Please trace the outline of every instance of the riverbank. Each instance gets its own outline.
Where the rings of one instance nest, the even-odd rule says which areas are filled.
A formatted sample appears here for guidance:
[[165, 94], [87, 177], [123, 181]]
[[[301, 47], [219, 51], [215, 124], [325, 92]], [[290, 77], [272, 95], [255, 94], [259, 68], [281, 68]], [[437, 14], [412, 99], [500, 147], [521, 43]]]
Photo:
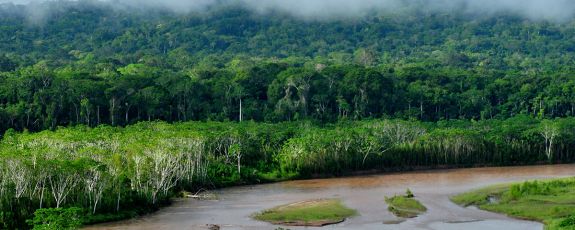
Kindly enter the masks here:
[[[535, 164], [544, 162], [549, 164], [573, 162], [575, 158], [575, 145], [568, 131], [575, 128], [575, 119], [568, 118], [548, 121], [521, 116], [505, 120], [468, 121], [464, 120], [430, 123], [414, 121], [385, 120], [344, 121], [333, 124], [317, 124], [308, 121], [271, 124], [248, 122], [190, 122], [171, 124], [163, 122], [144, 122], [126, 127], [101, 126], [94, 128], [82, 126], [32, 133], [7, 132], [0, 143], [0, 205], [0, 225], [13, 229], [29, 228], [26, 219], [31, 219], [39, 208], [80, 208], [86, 215], [112, 217], [116, 214], [141, 208], [157, 208], [181, 191], [195, 191], [200, 188], [216, 189], [224, 187], [318, 177], [339, 177], [360, 172], [381, 172], [441, 168], [459, 168], [489, 165], [494, 166]], [[551, 146], [541, 134], [549, 125], [558, 132]]]
[[562, 229], [575, 229], [575, 178], [538, 181], [537, 180], [520, 183], [497, 185], [465, 193], [452, 197], [451, 200], [456, 203], [463, 206], [475, 206], [483, 210], [505, 214], [517, 218], [538, 221], [544, 223], [549, 230]]
[[[314, 175], [314, 178], [293, 180], [285, 179], [275, 181], [267, 181], [257, 184], [248, 184], [219, 188], [214, 190], [206, 191], [211, 198], [205, 199], [205, 195], [193, 196], [179, 195], [174, 198], [176, 208], [182, 202], [186, 202], [192, 200], [201, 202], [207, 200], [209, 202], [218, 200], [216, 193], [223, 191], [232, 190], [236, 188], [247, 188], [263, 186], [271, 186], [277, 184], [300, 184], [297, 186], [302, 186], [308, 188], [314, 188], [317, 186], [308, 186], [308, 182], [315, 184], [319, 181], [331, 181], [328, 183], [333, 183], [333, 180], [339, 180], [343, 181], [354, 180], [358, 178], [388, 176], [394, 177], [409, 174], [430, 174], [455, 171], [460, 170], [479, 170], [506, 169], [514, 169], [530, 167], [552, 167], [552, 165], [529, 165], [517, 166], [499, 167], [480, 165], [473, 167], [466, 167], [464, 168], [452, 166], [424, 167], [420, 167], [408, 169], [399, 169], [399, 168], [384, 170], [368, 170], [355, 172], [338, 177], [323, 175]], [[149, 210], [145, 212], [139, 212], [139, 214], [130, 216], [127, 218], [119, 218], [107, 221], [103, 221], [93, 222], [86, 225], [90, 230], [95, 225], [96, 229], [100, 226], [115, 225], [115, 223], [136, 222], [139, 220], [153, 217], [158, 214], [158, 210], [171, 208], [172, 202], [164, 202], [164, 205], [153, 210]], [[400, 223], [404, 221], [403, 218], [397, 219], [390, 218], [387, 222], [394, 223]], [[355, 185], [362, 187], [367, 185], [360, 183]], [[329, 221], [331, 224], [341, 222], [339, 221]], [[554, 165], [558, 167], [563, 167], [569, 165]], [[347, 183], [344, 182], [340, 185], [345, 187]], [[297, 226], [298, 223], [287, 225]], [[258, 213], [263, 210], [257, 210]], [[320, 182], [319, 186], [323, 186]], [[210, 226], [210, 223], [205, 226]], [[280, 225], [286, 225], [285, 223]]]

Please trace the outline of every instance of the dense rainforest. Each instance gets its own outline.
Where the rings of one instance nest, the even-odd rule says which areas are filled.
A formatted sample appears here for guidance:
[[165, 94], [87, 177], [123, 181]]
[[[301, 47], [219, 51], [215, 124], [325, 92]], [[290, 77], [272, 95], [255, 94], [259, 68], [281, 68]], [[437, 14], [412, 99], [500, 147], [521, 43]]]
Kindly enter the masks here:
[[195, 120], [238, 121], [241, 106], [243, 120], [274, 122], [312, 119], [327, 122], [344, 119], [383, 118], [398, 118], [431, 121], [458, 119], [476, 119], [506, 118], [521, 114], [544, 118], [566, 117], [575, 114], [575, 80], [574, 76], [575, 22], [535, 21], [512, 15], [477, 16], [435, 13], [408, 9], [410, 18], [384, 14], [346, 20], [305, 20], [278, 13], [262, 15], [240, 7], [220, 7], [203, 12], [175, 13], [159, 10], [121, 10], [102, 2], [86, 1], [75, 2], [57, 1], [38, 6], [49, 12], [41, 20], [31, 16], [25, 6], [2, 4], [0, 10], [0, 130], [10, 129], [35, 131], [77, 124], [96, 126], [101, 124], [124, 125], [150, 120], [181, 121]]
[[392, 171], [432, 168], [574, 162], [575, 155], [575, 20], [560, 22], [528, 19], [512, 14], [473, 15], [427, 11], [415, 4], [397, 12], [371, 13], [362, 17], [339, 19], [303, 19], [279, 12], [257, 12], [238, 5], [211, 6], [205, 10], [175, 13], [170, 10], [117, 6], [109, 2], [85, 1], [51, 1], [30, 6], [0, 3], [0, 160], [0, 229], [60, 229], [130, 217], [154, 210], [182, 191], [322, 176], [348, 175], [358, 171]]

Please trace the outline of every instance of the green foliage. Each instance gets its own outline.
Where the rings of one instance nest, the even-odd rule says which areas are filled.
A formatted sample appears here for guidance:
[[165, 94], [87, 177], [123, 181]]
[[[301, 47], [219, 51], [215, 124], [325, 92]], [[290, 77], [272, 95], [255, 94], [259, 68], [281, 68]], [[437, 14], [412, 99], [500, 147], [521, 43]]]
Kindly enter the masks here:
[[[358, 171], [394, 171], [426, 168], [529, 164], [548, 161], [545, 141], [539, 133], [542, 122], [551, 123], [561, 128], [553, 144], [553, 162], [572, 162], [575, 157], [573, 137], [568, 130], [573, 130], [573, 118], [566, 118], [544, 121], [521, 116], [506, 120], [473, 121], [457, 120], [428, 123], [415, 121], [389, 120], [344, 121], [330, 125], [307, 122], [288, 122], [272, 124], [251, 122], [186, 122], [171, 124], [164, 122], [142, 122], [122, 128], [109, 126], [78, 126], [34, 133], [9, 131], [0, 143], [0, 189], [0, 212], [4, 212], [3, 223], [11, 228], [22, 228], [23, 220], [31, 218], [36, 208], [80, 207], [86, 210], [84, 220], [89, 223], [129, 217], [155, 210], [160, 206], [169, 203], [169, 198], [179, 191], [216, 188], [228, 186], [324, 176], [348, 175]], [[543, 196], [553, 191], [553, 186], [536, 182], [514, 186], [503, 199], [518, 200], [525, 196]], [[472, 203], [487, 202], [492, 194], [488, 193], [477, 197]]]
[[470, 192], [468, 193], [464, 193], [450, 198], [453, 202], [463, 206], [481, 205], [487, 203], [489, 200], [489, 193], [483, 192], [485, 193], [474, 192]]
[[77, 229], [82, 226], [82, 222], [83, 210], [80, 208], [50, 208], [48, 209], [40, 209], [36, 210], [34, 214], [34, 218], [28, 222], [31, 226], [32, 225], [34, 230], [54, 230]]
[[521, 185], [512, 185], [510, 189], [509, 194], [511, 199], [519, 199], [522, 195], [521, 189]]
[[1, 213], [0, 211], [0, 229], [9, 229], [16, 228], [12, 225], [16, 224], [13, 219], [14, 218], [12, 213], [10, 212], [6, 212], [2, 211]]
[[414, 198], [412, 193], [411, 197], [407, 196], [403, 196], [385, 197], [385, 201], [388, 205], [388, 210], [398, 217], [411, 218], [415, 217], [427, 211], [427, 208]]
[[519, 218], [540, 221], [546, 224], [548, 229], [573, 229], [573, 210], [575, 210], [575, 180], [571, 178], [569, 179], [560, 179], [556, 180], [527, 182], [507, 185], [500, 185], [469, 192], [452, 197], [452, 201], [458, 204], [466, 206], [471, 205], [475, 205], [482, 209], [495, 212], [502, 213]]
[[[412, 18], [385, 13], [368, 15], [360, 20], [305, 21], [279, 14], [259, 15], [241, 7], [213, 8], [204, 13], [176, 14], [170, 12], [150, 10], [111, 10], [112, 6], [105, 2], [87, 2], [65, 1], [57, 4], [49, 1], [41, 6], [52, 12], [41, 25], [31, 24], [26, 18], [29, 9], [1, 3], [0, 13], [0, 132], [9, 129], [38, 131], [65, 126], [82, 124], [93, 127], [104, 124], [127, 125], [142, 121], [160, 120], [172, 122], [196, 120], [237, 121], [240, 116], [240, 100], [243, 120], [272, 122], [300, 120], [314, 120], [323, 123], [371, 118], [397, 118], [427, 121], [505, 119], [519, 114], [534, 118], [570, 117], [574, 115], [575, 85], [573, 62], [573, 44], [564, 38], [574, 37], [573, 22], [560, 24], [541, 21], [524, 21], [512, 16], [470, 18], [454, 15], [412, 13]], [[242, 24], [231, 29], [230, 24]], [[547, 148], [549, 154], [555, 149]]]
[[314, 223], [337, 223], [358, 213], [354, 210], [350, 209], [345, 206], [338, 200], [315, 200], [313, 201], [299, 202], [270, 209], [254, 215], [255, 219], [269, 222], [277, 224], [288, 223], [302, 225], [318, 226]]
[[[513, 16], [467, 18], [460, 15], [414, 13], [412, 17], [372, 13], [359, 20], [304, 21], [280, 14], [260, 15], [240, 7], [212, 8], [207, 11], [175, 14], [161, 10], [115, 10], [105, 1], [47, 1], [41, 5], [52, 12], [41, 25], [31, 23], [26, 16], [30, 11], [26, 7], [0, 3], [0, 132], [6, 131], [0, 144], [0, 228], [26, 228], [22, 220], [29, 219], [37, 208], [82, 207], [88, 223], [132, 216], [150, 211], [167, 202], [175, 191], [312, 177], [345, 175], [358, 170], [394, 171], [421, 168], [573, 162], [575, 158], [575, 77], [573, 42], [566, 38], [574, 37], [573, 22], [558, 23], [520, 20]], [[525, 196], [543, 196], [554, 191], [552, 186], [529, 183], [513, 187], [506, 197], [519, 201]], [[486, 202], [491, 194], [474, 195], [472, 203]]]
[[415, 197], [411, 190], [409, 188], [406, 190], [406, 194], [405, 197], [408, 198], [414, 198]]
[[575, 225], [575, 215], [572, 215], [560, 221], [559, 225], [557, 226], [564, 228], [570, 227], [574, 227]]
[[508, 195], [511, 199], [516, 200], [528, 195], [548, 195], [551, 191], [550, 185], [546, 183], [540, 183], [536, 181], [531, 182], [527, 181], [522, 184], [515, 184], [511, 186]]

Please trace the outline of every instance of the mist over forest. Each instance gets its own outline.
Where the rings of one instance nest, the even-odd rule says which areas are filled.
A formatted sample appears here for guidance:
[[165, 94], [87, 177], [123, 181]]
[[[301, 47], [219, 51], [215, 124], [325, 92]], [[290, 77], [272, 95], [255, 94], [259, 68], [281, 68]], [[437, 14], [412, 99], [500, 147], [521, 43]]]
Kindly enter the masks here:
[[[357, 1], [335, 0], [251, 0], [165, 0], [161, 1], [151, 0], [80, 0], [78, 4], [92, 4], [96, 2], [104, 2], [116, 8], [137, 7], [142, 8], [169, 9], [176, 12], [205, 11], [211, 8], [234, 5], [244, 7], [258, 13], [280, 12], [289, 14], [297, 18], [308, 19], [330, 19], [355, 18], [375, 13], [387, 13], [394, 12], [404, 16], [411, 14], [407, 9], [416, 8], [424, 12], [444, 13], [448, 14], [493, 15], [498, 13], [513, 14], [535, 20], [548, 20], [562, 22], [572, 19], [575, 14], [575, 4], [568, 0], [549, 0], [545, 1], [535, 0], [415, 0], [363, 0]], [[2, 0], [0, 3], [10, 3], [20, 5], [27, 5], [31, 12], [43, 10], [41, 5], [47, 0]], [[52, 3], [63, 2], [67, 0], [58, 0], [56, 1], [47, 1]]]
[[[565, 1], [547, 1], [544, 6], [539, 6], [540, 1], [485, 1], [480, 5], [472, 1], [356, 1], [352, 2], [304, 1], [299, 4], [279, 4], [284, 1], [229, 1], [177, 1], [143, 4], [126, 1], [37, 1], [28, 5], [2, 4], [0, 8], [0, 55], [4, 77], [0, 79], [6, 89], [0, 101], [4, 106], [3, 129], [38, 130], [71, 124], [129, 124], [143, 120], [238, 120], [239, 100], [244, 101], [244, 118], [259, 121], [281, 121], [313, 118], [323, 121], [333, 121], [343, 118], [416, 118], [422, 120], [506, 118], [521, 114], [545, 117], [565, 117], [574, 114], [573, 93], [568, 89], [574, 66], [575, 37], [570, 4]], [[102, 89], [83, 88], [79, 91], [77, 84], [88, 84], [95, 81]], [[196, 85], [174, 93], [174, 85]], [[56, 97], [49, 92], [65, 92], [66, 97]], [[328, 92], [321, 87], [329, 83], [334, 91]], [[34, 84], [26, 83], [25, 78], [36, 79]], [[553, 15], [553, 19], [543, 19], [543, 15]], [[320, 8], [323, 16], [312, 13]], [[89, 102], [82, 107], [82, 100]]]

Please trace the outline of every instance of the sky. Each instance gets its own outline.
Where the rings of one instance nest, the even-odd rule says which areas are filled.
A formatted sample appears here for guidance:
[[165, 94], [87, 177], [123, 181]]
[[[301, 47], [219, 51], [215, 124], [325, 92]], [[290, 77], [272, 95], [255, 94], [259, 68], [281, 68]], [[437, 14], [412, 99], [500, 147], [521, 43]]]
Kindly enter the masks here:
[[[473, 14], [484, 14], [507, 13], [516, 15], [535, 20], [567, 21], [575, 18], [575, 0], [100, 0], [110, 2], [115, 5], [119, 3], [138, 6], [159, 7], [166, 7], [179, 12], [200, 11], [209, 6], [220, 4], [226, 1], [236, 2], [257, 12], [265, 13], [273, 10], [286, 13], [294, 16], [307, 19], [353, 17], [361, 16], [374, 11], [395, 11], [413, 2], [423, 2], [420, 6], [426, 10], [441, 12], [454, 12], [455, 7], [458, 12]], [[0, 3], [10, 2], [20, 4], [24, 4], [34, 1], [47, 1], [45, 0], [0, 0]]]

